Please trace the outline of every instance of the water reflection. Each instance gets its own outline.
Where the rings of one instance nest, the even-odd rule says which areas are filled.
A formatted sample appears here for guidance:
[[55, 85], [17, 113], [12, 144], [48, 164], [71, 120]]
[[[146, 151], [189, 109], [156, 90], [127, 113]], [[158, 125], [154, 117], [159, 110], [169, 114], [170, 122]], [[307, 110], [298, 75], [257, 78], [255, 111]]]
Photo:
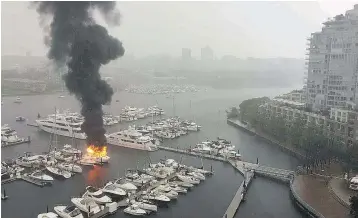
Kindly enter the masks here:
[[87, 177], [87, 184], [89, 184], [91, 186], [99, 187], [104, 186], [104, 185], [107, 181], [105, 179], [109, 177], [108, 168], [106, 165], [100, 166], [94, 165], [92, 169], [88, 172]]

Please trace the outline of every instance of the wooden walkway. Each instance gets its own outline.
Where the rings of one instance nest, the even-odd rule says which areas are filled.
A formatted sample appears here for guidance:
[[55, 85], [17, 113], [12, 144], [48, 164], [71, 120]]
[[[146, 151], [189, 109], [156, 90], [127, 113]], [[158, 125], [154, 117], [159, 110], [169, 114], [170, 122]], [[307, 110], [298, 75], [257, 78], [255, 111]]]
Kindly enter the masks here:
[[241, 184], [235, 195], [227, 209], [223, 217], [224, 218], [232, 218], [235, 216], [236, 212], [246, 193], [248, 187], [254, 175], [254, 171], [249, 169], [247, 169], [242, 165], [241, 161], [237, 161], [240, 163], [230, 162], [238, 171], [244, 175], [244, 180]]

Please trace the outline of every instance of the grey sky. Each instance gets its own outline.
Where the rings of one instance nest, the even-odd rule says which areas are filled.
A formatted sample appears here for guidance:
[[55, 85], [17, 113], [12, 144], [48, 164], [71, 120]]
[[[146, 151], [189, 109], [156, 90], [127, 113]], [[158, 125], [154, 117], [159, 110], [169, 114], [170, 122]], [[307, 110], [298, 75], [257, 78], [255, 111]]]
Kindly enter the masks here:
[[[200, 48], [207, 45], [211, 46], [218, 58], [224, 55], [234, 55], [241, 58], [250, 57], [287, 57], [304, 58], [307, 38], [311, 32], [318, 31], [321, 27], [321, 23], [329, 17], [353, 8], [354, 1], [338, 2], [119, 2], [117, 6], [122, 14], [121, 26], [109, 29], [111, 33], [123, 42], [127, 53], [139, 57], [160, 54], [169, 54], [175, 56], [180, 56], [182, 47], [192, 48], [192, 55], [198, 57], [200, 53]], [[43, 44], [43, 32], [39, 25], [37, 11], [28, 8], [28, 2], [1, 2], [1, 21], [2, 55], [10, 54], [23, 55], [28, 51], [33, 55], [46, 55], [47, 49]]]

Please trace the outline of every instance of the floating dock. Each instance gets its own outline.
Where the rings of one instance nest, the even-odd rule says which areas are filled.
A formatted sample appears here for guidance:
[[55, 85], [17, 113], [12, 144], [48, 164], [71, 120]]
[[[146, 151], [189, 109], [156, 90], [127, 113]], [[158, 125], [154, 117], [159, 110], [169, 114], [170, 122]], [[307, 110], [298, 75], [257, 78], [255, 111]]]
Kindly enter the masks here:
[[20, 178], [24, 181], [25, 181], [32, 184], [42, 187], [46, 185], [52, 185], [52, 183], [51, 182], [47, 182], [39, 181], [33, 179], [27, 176], [23, 175]]
[[178, 153], [204, 158], [209, 159], [225, 162], [229, 161], [227, 160], [229, 159], [220, 156], [205, 154], [200, 153], [191, 151], [189, 150], [185, 150], [177, 148], [168, 147], [164, 146], [157, 146], [158, 148], [159, 149], [168, 151]]

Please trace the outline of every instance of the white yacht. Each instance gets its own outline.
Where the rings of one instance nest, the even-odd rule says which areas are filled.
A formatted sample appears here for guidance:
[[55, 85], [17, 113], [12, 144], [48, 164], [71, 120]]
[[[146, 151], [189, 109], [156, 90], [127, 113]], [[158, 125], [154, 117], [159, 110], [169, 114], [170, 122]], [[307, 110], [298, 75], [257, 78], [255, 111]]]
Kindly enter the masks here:
[[87, 197], [92, 199], [93, 200], [98, 204], [103, 204], [112, 202], [111, 198], [102, 192], [102, 190], [95, 188], [91, 186], [87, 186], [89, 187], [86, 187], [86, 191], [83, 197]]
[[87, 198], [72, 198], [71, 201], [74, 205], [82, 211], [86, 212], [84, 213], [96, 214], [102, 210], [103, 210], [104, 207], [97, 204], [96, 204], [94, 200], [86, 197]]
[[138, 205], [132, 204], [134, 205], [131, 205], [123, 210], [125, 211], [123, 212], [136, 216], [142, 216], [146, 214], [146, 211], [142, 209], [140, 209]]
[[56, 167], [50, 166], [46, 166], [47, 171], [48, 171], [54, 175], [57, 176], [62, 177], [66, 179], [70, 178], [73, 175], [70, 172], [60, 169]]
[[55, 134], [68, 137], [72, 137], [78, 139], [82, 139], [82, 140], [86, 139], [86, 135], [81, 129], [82, 120], [80, 119], [78, 115], [63, 113], [64, 114], [57, 113], [55, 114], [49, 115], [48, 117], [44, 119], [40, 119], [36, 120], [38, 127], [42, 130], [46, 132]]
[[113, 182], [108, 182], [102, 189], [103, 192], [108, 194], [112, 196], [124, 196], [126, 195], [126, 191], [125, 191], [112, 183]]
[[84, 217], [81, 212], [76, 206], [72, 205], [73, 206], [55, 206], [54, 209], [55, 211], [60, 217], [65, 218], [82, 218]]
[[58, 218], [59, 217], [56, 213], [50, 212], [46, 212], [48, 213], [43, 213], [38, 215], [37, 218]]
[[87, 165], [99, 164], [108, 163], [110, 159], [110, 157], [109, 156], [99, 157], [95, 157], [88, 154], [84, 155], [82, 157], [79, 161], [80, 164]]
[[56, 165], [58, 166], [57, 167], [60, 169], [67, 171], [76, 173], [80, 173], [82, 172], [82, 168], [78, 165], [70, 163], [60, 163]]
[[156, 140], [149, 136], [144, 136], [133, 128], [129, 128], [129, 129], [107, 135], [107, 143], [114, 145], [126, 147], [136, 149], [149, 151], [153, 151], [157, 150], [156, 141]]
[[52, 182], [54, 180], [51, 176], [47, 175], [40, 171], [36, 171], [29, 175], [30, 179], [31, 178], [38, 181], [48, 182]]

